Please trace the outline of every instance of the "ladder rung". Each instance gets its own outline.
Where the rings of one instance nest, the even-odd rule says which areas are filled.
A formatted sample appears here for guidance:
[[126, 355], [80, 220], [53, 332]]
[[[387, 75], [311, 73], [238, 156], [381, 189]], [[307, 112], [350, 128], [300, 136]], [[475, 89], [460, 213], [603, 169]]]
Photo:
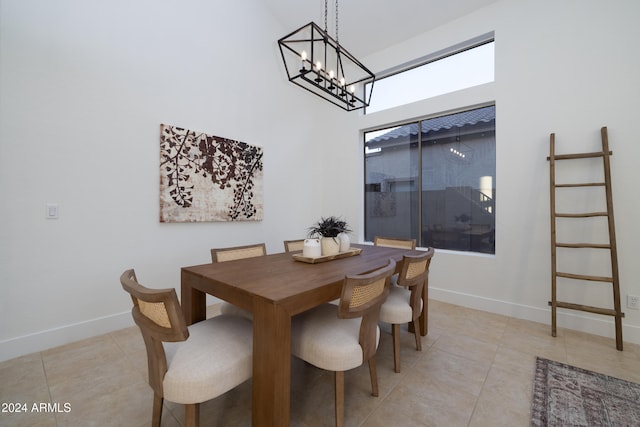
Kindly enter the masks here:
[[558, 277], [581, 280], [593, 281], [604, 282], [613, 282], [613, 278], [611, 277], [598, 276], [584, 275], [557, 272], [556, 275]]
[[[556, 308], [563, 308], [583, 311], [600, 314], [613, 316], [617, 316], [618, 314], [615, 309], [609, 309], [597, 307], [583, 305], [565, 302], [556, 301]], [[621, 317], [625, 317], [624, 313], [621, 312], [620, 315]], [[549, 305], [551, 306], [553, 302], [549, 301]]]
[[[567, 154], [557, 155], [553, 156], [554, 160], [562, 160], [575, 159], [588, 158], [603, 157], [605, 153], [603, 152], [592, 152], [588, 153]], [[612, 151], [609, 151], [609, 155], [613, 155]], [[546, 158], [550, 160], [550, 157]]]
[[569, 218], [583, 218], [587, 217], [608, 216], [608, 212], [604, 211], [606, 212], [599, 212], [577, 213], [556, 213], [555, 215], [556, 217]]
[[609, 244], [584, 243], [556, 243], [557, 248], [558, 247], [571, 248], [586, 248], [607, 249], [611, 249], [611, 245]]
[[604, 186], [607, 184], [604, 182], [593, 182], [591, 183], [574, 183], [568, 184], [570, 183], [560, 184], [555, 184], [556, 189], [557, 188], [564, 187], [564, 188], [569, 187], [583, 187], [600, 186]]

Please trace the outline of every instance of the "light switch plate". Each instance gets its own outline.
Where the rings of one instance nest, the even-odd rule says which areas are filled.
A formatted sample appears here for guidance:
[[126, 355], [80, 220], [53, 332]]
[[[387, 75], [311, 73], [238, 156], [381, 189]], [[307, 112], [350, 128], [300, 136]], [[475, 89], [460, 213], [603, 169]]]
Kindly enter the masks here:
[[49, 219], [57, 219], [59, 216], [59, 208], [58, 204], [54, 203], [49, 203], [47, 204], [46, 205], [46, 218]]

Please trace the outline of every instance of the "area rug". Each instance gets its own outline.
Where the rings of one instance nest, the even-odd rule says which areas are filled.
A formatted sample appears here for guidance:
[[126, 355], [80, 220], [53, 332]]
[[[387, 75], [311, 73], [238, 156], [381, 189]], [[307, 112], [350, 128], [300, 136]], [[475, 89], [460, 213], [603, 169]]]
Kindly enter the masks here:
[[598, 373], [538, 357], [536, 363], [532, 409], [531, 426], [640, 426], [640, 384], [630, 382]]

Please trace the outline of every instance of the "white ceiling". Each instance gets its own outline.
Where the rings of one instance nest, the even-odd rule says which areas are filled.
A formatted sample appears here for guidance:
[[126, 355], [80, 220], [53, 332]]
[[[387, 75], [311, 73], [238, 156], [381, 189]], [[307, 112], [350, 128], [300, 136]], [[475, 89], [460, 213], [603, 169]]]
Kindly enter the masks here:
[[[456, 19], [499, 0], [338, 0], [339, 34], [339, 42], [350, 52], [357, 57], [363, 57]], [[324, 0], [264, 0], [270, 10], [286, 30], [283, 36], [312, 21], [324, 29]], [[335, 0], [328, 0], [328, 30], [330, 35], [335, 38]]]

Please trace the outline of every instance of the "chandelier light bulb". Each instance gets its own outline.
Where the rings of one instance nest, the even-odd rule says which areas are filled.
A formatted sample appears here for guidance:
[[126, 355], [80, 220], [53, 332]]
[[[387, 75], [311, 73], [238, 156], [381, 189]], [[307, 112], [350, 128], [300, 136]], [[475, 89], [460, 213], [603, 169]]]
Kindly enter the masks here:
[[317, 77], [313, 80], [317, 83], [320, 84], [323, 80], [322, 76], [321, 78], [321, 74], [322, 66], [321, 61], [317, 61], [316, 66], [316, 75]]
[[305, 61], [306, 63], [307, 57], [307, 53], [304, 49], [301, 53], [301, 67], [299, 71], [301, 73], [302, 73], [306, 72]]
[[329, 73], [329, 84], [328, 89], [332, 91], [337, 87], [334, 84], [334, 77], [335, 75], [334, 70], [330, 70]]

